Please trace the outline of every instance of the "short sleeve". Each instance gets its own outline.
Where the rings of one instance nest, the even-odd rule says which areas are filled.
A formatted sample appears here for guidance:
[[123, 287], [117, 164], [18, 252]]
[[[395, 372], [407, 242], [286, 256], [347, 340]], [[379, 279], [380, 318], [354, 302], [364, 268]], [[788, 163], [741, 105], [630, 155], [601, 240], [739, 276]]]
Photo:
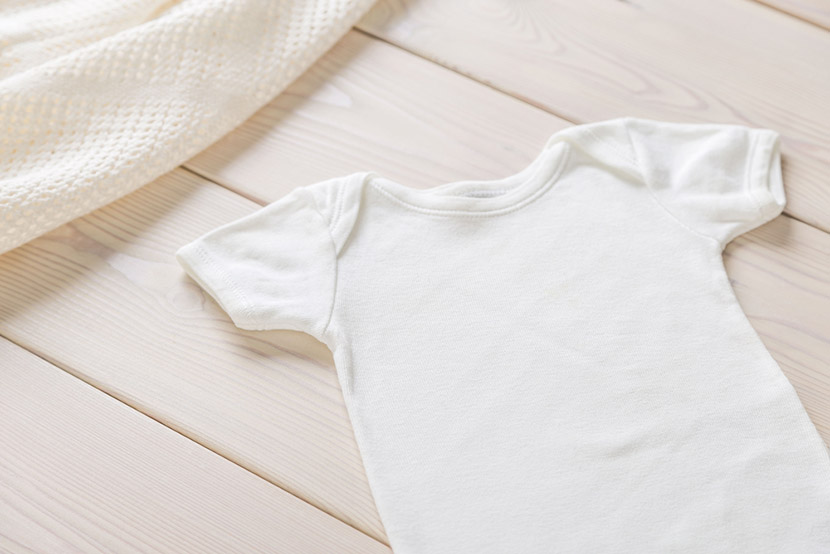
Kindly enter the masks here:
[[289, 329], [305, 332], [319, 338], [325, 330], [331, 307], [336, 260], [326, 218], [315, 203], [315, 197], [307, 187], [299, 187], [277, 200], [260, 208], [248, 215], [218, 227], [179, 248], [174, 257], [188, 274], [219, 304], [237, 327], [248, 330]]
[[660, 204], [684, 225], [719, 242], [722, 248], [734, 238], [771, 220], [782, 212], [786, 202], [780, 160], [780, 134], [772, 129], [750, 127], [738, 124], [669, 122], [642, 118], [627, 117], [620, 120], [624, 125], [631, 155], [648, 186]]

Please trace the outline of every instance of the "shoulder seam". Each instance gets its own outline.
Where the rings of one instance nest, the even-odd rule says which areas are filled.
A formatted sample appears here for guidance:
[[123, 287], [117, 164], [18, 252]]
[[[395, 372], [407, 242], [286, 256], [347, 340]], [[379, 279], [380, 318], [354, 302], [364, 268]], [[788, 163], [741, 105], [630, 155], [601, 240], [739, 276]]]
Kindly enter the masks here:
[[[342, 180], [338, 180], [336, 184], [336, 190], [334, 207], [335, 208], [329, 228], [330, 232], [333, 236], [339, 222], [342, 211], [342, 207], [344, 192], [343, 194], [344, 184]], [[335, 253], [339, 255], [339, 251]]]
[[[321, 218], [327, 231], [332, 247], [332, 254], [334, 269], [331, 299], [326, 319], [321, 331], [320, 337], [324, 341], [333, 316], [338, 280], [339, 266], [337, 248], [332, 231], [332, 222], [325, 217], [319, 208], [316, 197], [311, 191], [307, 189], [312, 198], [312, 202], [315, 210]], [[339, 205], [339, 199], [341, 195], [342, 186], [342, 182], [338, 182], [338, 186], [335, 205]]]
[[752, 138], [747, 166], [745, 171], [743, 187], [747, 187], [748, 195], [752, 200], [758, 214], [761, 218], [765, 216], [765, 212], [760, 203], [752, 186], [753, 184], [751, 175], [760, 155], [759, 148], [761, 137], [761, 133], [750, 133]]
[[589, 133], [597, 140], [604, 142], [627, 161], [634, 166], [653, 201], [673, 220], [684, 229], [698, 237], [703, 238], [716, 243], [721, 250], [726, 246], [715, 238], [699, 231], [693, 228], [684, 222], [679, 218], [667, 207], [660, 201], [648, 179], [646, 173], [639, 162], [634, 143], [629, 130], [628, 123], [632, 120], [631, 116], [622, 117], [623, 127], [631, 154], [631, 157], [617, 149], [616, 145], [604, 139], [589, 129]]

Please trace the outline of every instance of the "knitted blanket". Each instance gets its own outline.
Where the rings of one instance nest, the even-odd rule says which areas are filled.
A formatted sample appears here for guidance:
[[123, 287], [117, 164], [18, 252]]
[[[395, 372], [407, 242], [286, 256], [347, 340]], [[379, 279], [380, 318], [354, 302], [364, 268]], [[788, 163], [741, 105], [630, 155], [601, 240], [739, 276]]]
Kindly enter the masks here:
[[7, 0], [0, 5], [0, 254], [116, 199], [170, 171], [236, 127], [285, 88], [346, 33], [370, 7], [374, 0]]

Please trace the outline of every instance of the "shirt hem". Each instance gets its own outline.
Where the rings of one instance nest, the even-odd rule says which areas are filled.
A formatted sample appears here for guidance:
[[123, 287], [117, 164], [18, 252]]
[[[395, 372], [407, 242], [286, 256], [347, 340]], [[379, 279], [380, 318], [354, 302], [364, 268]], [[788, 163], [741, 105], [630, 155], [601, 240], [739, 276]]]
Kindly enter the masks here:
[[221, 267], [206, 248], [198, 240], [187, 244], [178, 249], [175, 255], [176, 260], [195, 281], [213, 298], [228, 315], [237, 327], [247, 330], [262, 330], [263, 326], [254, 315], [252, 306], [233, 279]]

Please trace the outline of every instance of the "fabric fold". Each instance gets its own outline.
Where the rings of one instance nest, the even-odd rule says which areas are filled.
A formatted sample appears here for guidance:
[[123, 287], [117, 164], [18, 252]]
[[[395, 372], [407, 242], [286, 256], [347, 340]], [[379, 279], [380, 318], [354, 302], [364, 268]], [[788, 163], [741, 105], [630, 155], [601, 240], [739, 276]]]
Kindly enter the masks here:
[[178, 2], [126, 2], [104, 8], [101, 2], [82, 0], [71, 2], [13, 2], [0, 9], [0, 78], [0, 254], [123, 196], [180, 165], [238, 126], [284, 89], [339, 40], [373, 4], [373, 0], [325, 0], [313, 3], [297, 0], [262, 2], [255, 0], [185, 0]]

